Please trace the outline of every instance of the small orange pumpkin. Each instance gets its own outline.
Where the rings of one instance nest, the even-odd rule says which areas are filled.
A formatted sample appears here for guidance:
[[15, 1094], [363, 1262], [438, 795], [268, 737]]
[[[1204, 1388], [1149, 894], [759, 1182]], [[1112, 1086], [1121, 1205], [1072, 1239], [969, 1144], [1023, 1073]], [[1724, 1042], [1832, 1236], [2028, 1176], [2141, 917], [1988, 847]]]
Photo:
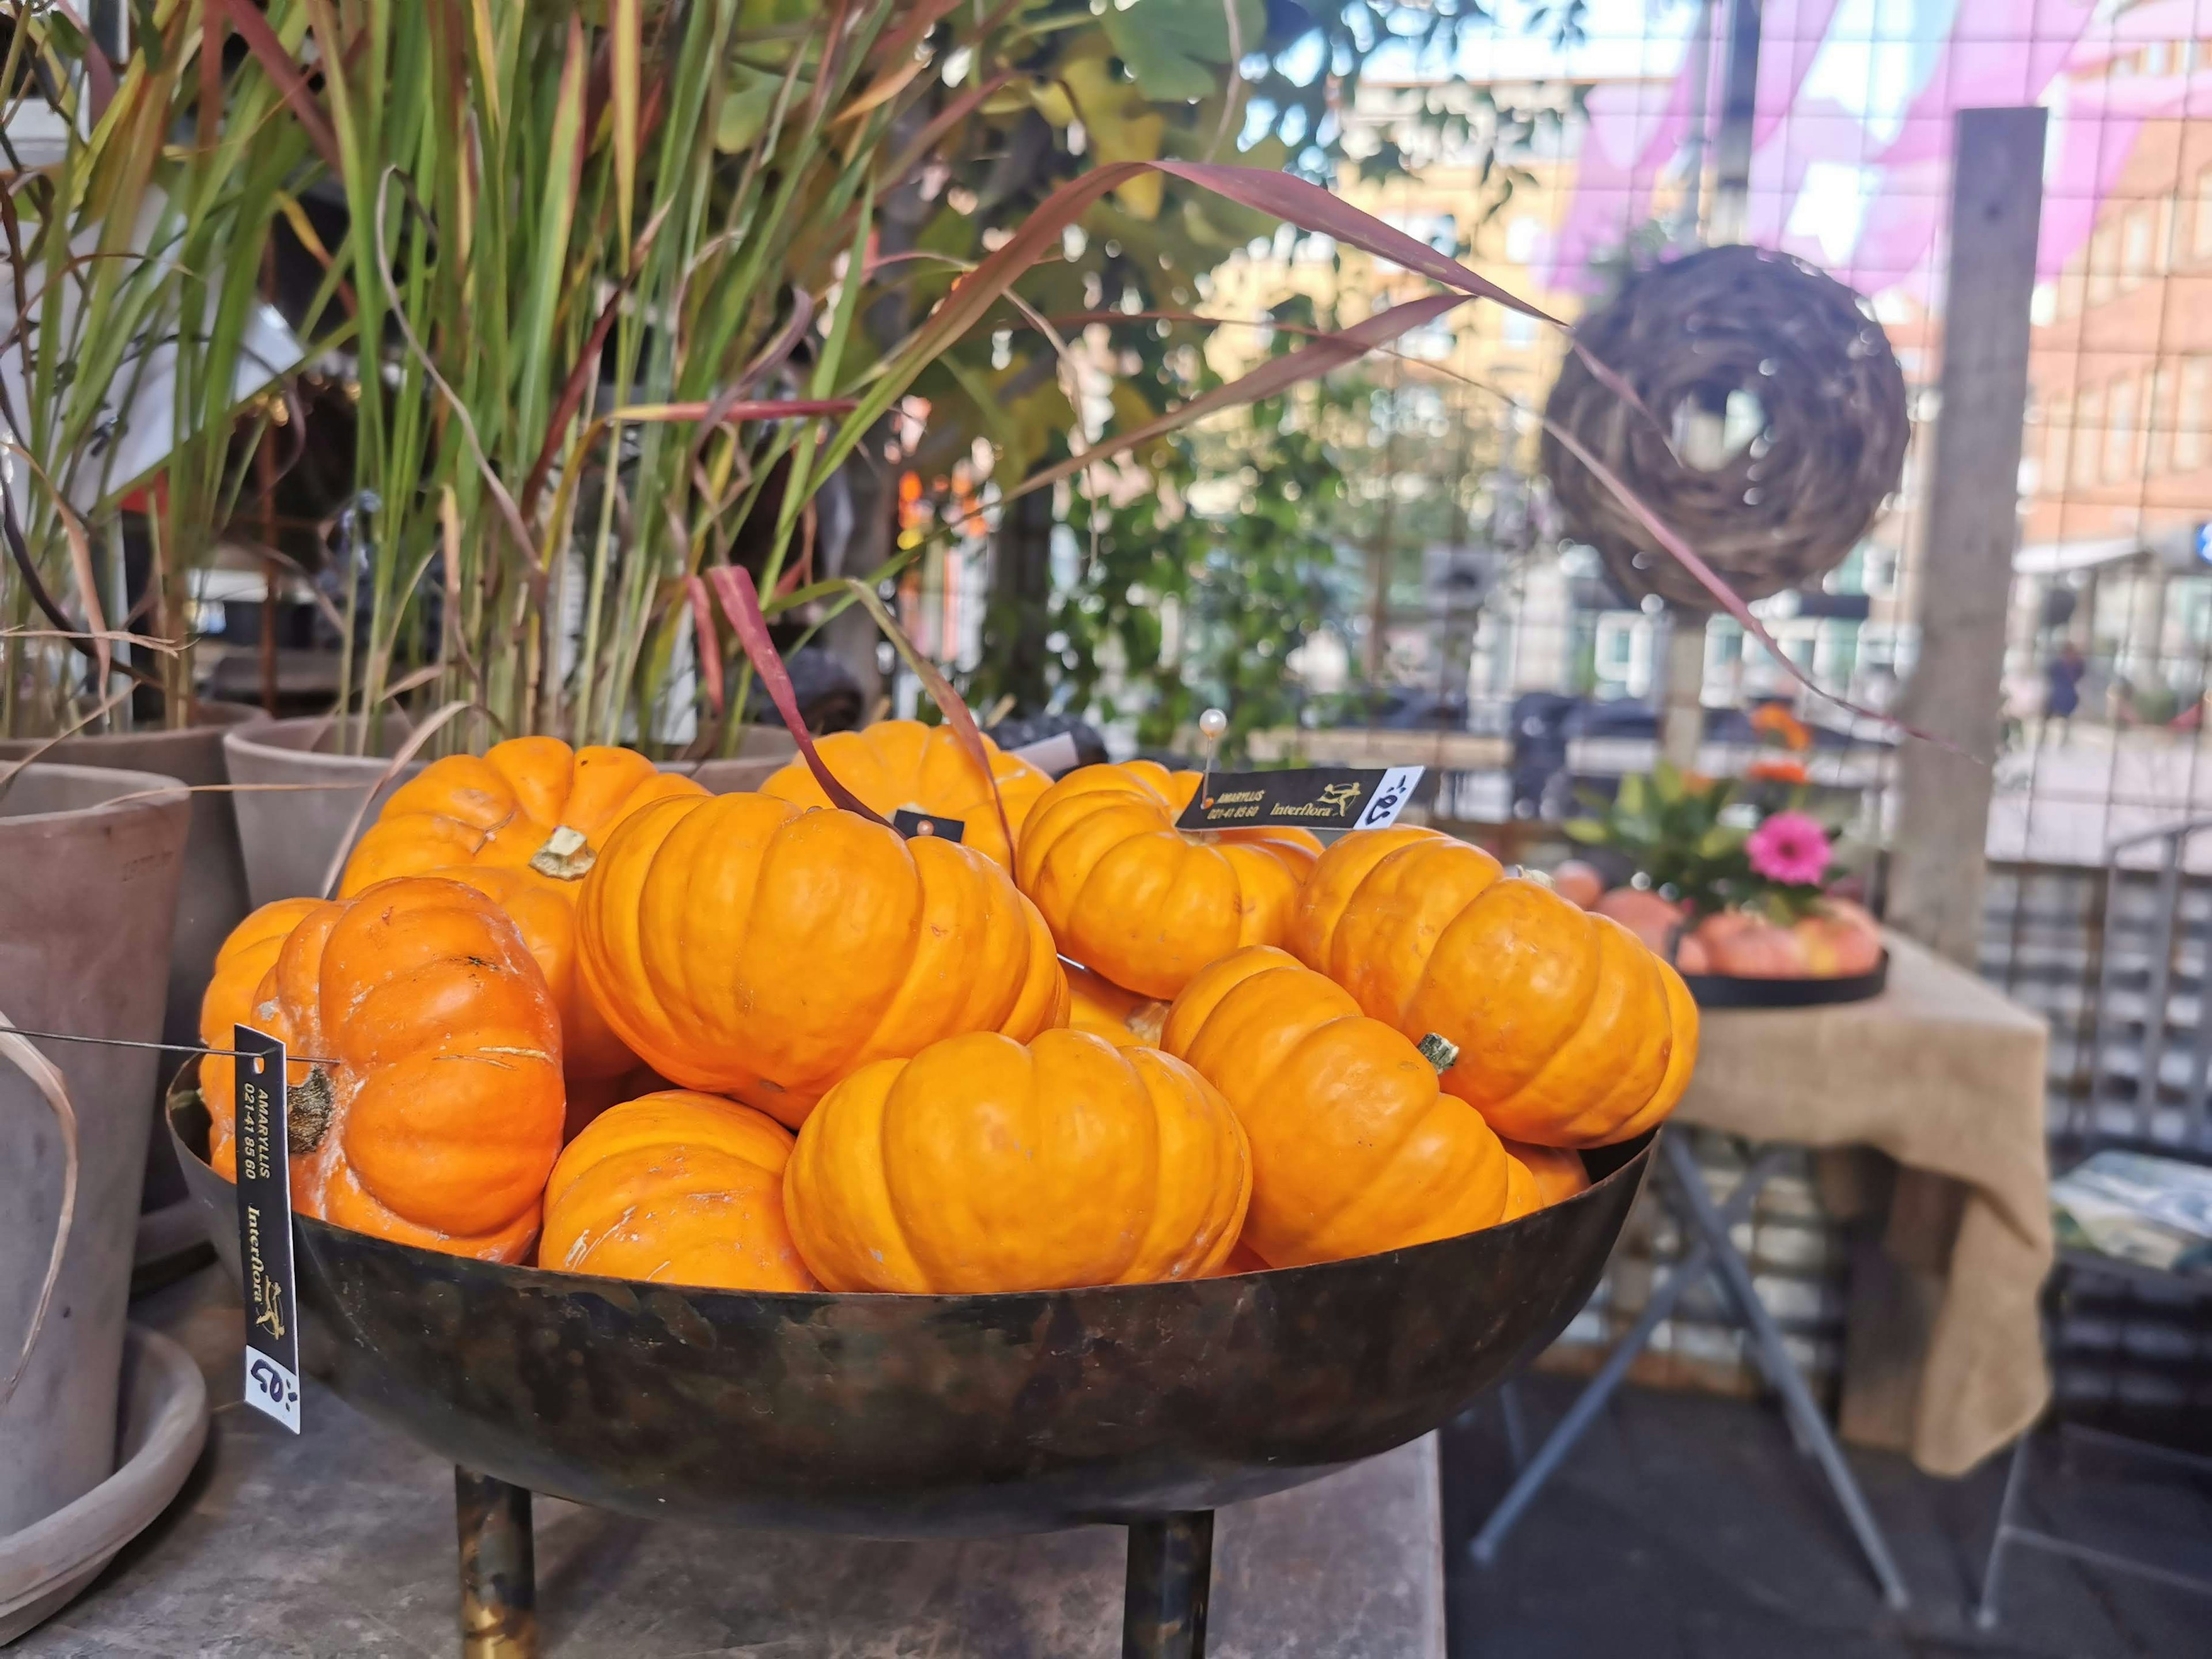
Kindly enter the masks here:
[[399, 876], [435, 876], [466, 883], [499, 903], [514, 921], [544, 974], [562, 1018], [566, 1063], [572, 1079], [608, 1080], [634, 1069], [637, 1060], [599, 1015], [576, 979], [574, 911], [582, 882], [614, 827], [645, 804], [673, 797], [702, 797], [706, 792], [692, 780], [661, 772], [635, 750], [599, 745], [574, 750], [556, 738], [526, 737], [496, 744], [483, 757], [453, 756], [437, 760], [395, 793], [349, 859], [338, 890], [346, 898], [377, 882]]
[[791, 1133], [759, 1110], [717, 1097], [684, 1091], [657, 1091], [606, 1109], [563, 1151], [546, 1185], [539, 1267], [662, 1283], [734, 1289], [798, 1291], [819, 1288], [797, 1255], [783, 1212], [783, 1174], [793, 1146]]
[[1438, 1090], [1437, 1065], [1393, 1027], [1364, 1015], [1346, 991], [1279, 949], [1254, 946], [1201, 969], [1171, 1007], [1162, 1047], [1190, 1063], [1231, 1102], [1252, 1145], [1255, 1186], [1243, 1239], [1267, 1262], [1280, 1268], [1370, 1254], [1474, 1231], [1499, 1221], [1506, 1201], [1507, 1162], [1498, 1137], [1473, 1108]]
[[1036, 903], [1066, 954], [1132, 991], [1158, 998], [1175, 997], [1200, 969], [1243, 946], [1284, 943], [1301, 883], [1320, 854], [1319, 840], [1304, 830], [1276, 828], [1185, 834], [1174, 823], [1202, 781], [1196, 772], [1170, 774], [1152, 762], [1080, 768], [1054, 784], [1031, 809], [1015, 864], [1018, 883]]
[[[1014, 861], [989, 784], [950, 726], [930, 726], [915, 720], [881, 720], [860, 731], [834, 733], [816, 740], [818, 752], [830, 773], [866, 805], [887, 818], [902, 809], [963, 823], [962, 842], [1009, 869]], [[1027, 815], [1053, 780], [1033, 764], [999, 748], [989, 737], [981, 738], [1005, 812], [1006, 827], [1018, 842]], [[760, 785], [760, 793], [808, 807], [826, 808], [832, 804], [803, 760], [794, 760]]]
[[[447, 1253], [503, 1261], [525, 1260], [538, 1225], [540, 1196], [560, 1147], [564, 1109], [559, 1022], [543, 975], [511, 920], [471, 887], [437, 878], [398, 878], [374, 885], [349, 902], [310, 902], [285, 935], [252, 995], [249, 1024], [283, 1041], [289, 1051], [331, 1063], [295, 1064], [289, 1121], [294, 1208], [341, 1226]], [[240, 975], [281, 919], [267, 906], [234, 936]], [[203, 1006], [203, 1030], [220, 1027], [238, 980], [218, 978]], [[208, 1099], [222, 1139], [228, 1139], [231, 1097]]]
[[1511, 1220], [1570, 1198], [1587, 1189], [1590, 1184], [1581, 1155], [1571, 1150], [1534, 1146], [1525, 1142], [1504, 1141], [1504, 1146], [1509, 1159], [1507, 1200], [1504, 1219]]
[[1048, 1030], [1025, 1047], [995, 1033], [952, 1036], [909, 1059], [867, 1064], [829, 1093], [804, 1126], [786, 1175], [786, 1210], [801, 1254], [823, 1286], [835, 1291], [988, 1292], [1195, 1279], [1214, 1273], [1236, 1245], [1251, 1192], [1251, 1159], [1243, 1129], [1227, 1102], [1190, 1066], [1149, 1048], [1117, 1048], [1088, 1033]]
[[1123, 989], [1090, 969], [1065, 966], [1070, 993], [1069, 1027], [1097, 1035], [1116, 1047], [1158, 1047], [1160, 1033], [1169, 1006], [1161, 1000], [1144, 998]]
[[[264, 904], [240, 921], [219, 949], [203, 1000], [199, 1024], [200, 1042], [210, 1049], [232, 1049], [237, 1024], [260, 1030], [257, 1011], [262, 981], [274, 966], [286, 939], [301, 921], [324, 907], [325, 902], [309, 897], [291, 897]], [[235, 1180], [235, 1059], [226, 1054], [210, 1054], [200, 1061], [199, 1088], [210, 1117], [210, 1164], [228, 1178]], [[287, 1066], [290, 1082], [296, 1086], [307, 1081], [308, 1067], [295, 1064]]]
[[1474, 1105], [1501, 1136], [1547, 1146], [1591, 1146], [1630, 1139], [1667, 1116], [1686, 1086], [1697, 1053], [1698, 1012], [1676, 972], [1613, 921], [1585, 913], [1535, 881], [1506, 878], [1497, 860], [1480, 849], [1423, 827], [1348, 833], [1323, 854], [1303, 892], [1291, 946], [1302, 961], [1341, 983], [1364, 1012], [1415, 1039], [1435, 1032], [1458, 1050], [1443, 1087]]
[[1802, 940], [1793, 930], [1744, 910], [1724, 910], [1705, 918], [1695, 934], [1709, 972], [1716, 975], [1747, 978], [1801, 978], [1808, 972]]
[[1685, 926], [1685, 908], [1655, 891], [1623, 885], [1603, 893], [1596, 902], [1582, 907], [1620, 923], [1639, 939], [1649, 949], [1667, 956]]
[[592, 999], [616, 1031], [660, 1075], [686, 1088], [737, 1097], [795, 1128], [833, 1084], [874, 1060], [908, 1058], [940, 1038], [969, 1031], [999, 1031], [1021, 1041], [1066, 1021], [1067, 986], [1043, 921], [1001, 868], [969, 848], [940, 839], [903, 840], [893, 830], [846, 811], [806, 810], [762, 794], [662, 799], [631, 817], [615, 831], [585, 883], [578, 915], [581, 971]]
[[1584, 909], [1595, 908], [1607, 891], [1603, 878], [1594, 866], [1583, 860], [1571, 860], [1560, 863], [1553, 872], [1551, 878], [1555, 891]]

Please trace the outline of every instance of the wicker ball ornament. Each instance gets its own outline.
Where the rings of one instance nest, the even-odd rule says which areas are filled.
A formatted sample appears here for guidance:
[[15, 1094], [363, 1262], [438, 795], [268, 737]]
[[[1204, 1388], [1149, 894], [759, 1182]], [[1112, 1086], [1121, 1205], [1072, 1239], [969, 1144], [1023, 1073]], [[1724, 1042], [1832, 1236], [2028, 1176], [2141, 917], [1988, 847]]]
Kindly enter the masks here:
[[[1570, 433], [1747, 600], [1808, 584], [1841, 562], [1872, 525], [1900, 482], [1909, 427], [1904, 377], [1888, 338], [1850, 289], [1799, 259], [1765, 250], [1732, 245], [1691, 255], [1632, 276], [1616, 300], [1578, 325], [1577, 343], [1633, 388], [1648, 415], [1630, 406], [1577, 355], [1569, 355], [1547, 401], [1548, 422]], [[1594, 472], [1547, 430], [1540, 461], [1571, 535], [1597, 549], [1615, 586], [1632, 599], [1653, 594], [1685, 611], [1711, 611], [1717, 603]], [[1717, 410], [1735, 391], [1754, 396], [1764, 415], [1764, 428], [1709, 471], [1680, 459], [1669, 449], [1675, 412], [1686, 405]]]

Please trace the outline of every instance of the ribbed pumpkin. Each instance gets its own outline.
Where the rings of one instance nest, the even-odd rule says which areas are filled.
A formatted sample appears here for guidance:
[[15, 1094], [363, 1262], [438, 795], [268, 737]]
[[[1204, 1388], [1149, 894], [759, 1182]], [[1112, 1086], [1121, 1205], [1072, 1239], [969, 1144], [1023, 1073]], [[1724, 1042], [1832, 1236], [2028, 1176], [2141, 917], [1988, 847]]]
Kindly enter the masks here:
[[[887, 818], [901, 809], [963, 822], [963, 842], [1006, 868], [1014, 862], [988, 783], [951, 728], [897, 720], [879, 721], [861, 731], [834, 733], [816, 740], [818, 752], [832, 775], [866, 805]], [[987, 736], [981, 738], [1005, 811], [1006, 824], [1018, 841], [1029, 812], [1053, 781], [1041, 769], [1002, 750]], [[761, 784], [760, 793], [811, 808], [832, 805], [803, 761], [793, 761]]]
[[1498, 1136], [1469, 1105], [1438, 1090], [1437, 1066], [1393, 1027], [1364, 1015], [1347, 992], [1279, 949], [1254, 946], [1203, 969], [1174, 1002], [1161, 1046], [1189, 1063], [1231, 1102], [1252, 1145], [1254, 1190], [1243, 1240], [1272, 1267], [1291, 1267], [1371, 1254], [1474, 1231], [1498, 1222], [1506, 1206], [1508, 1162]]
[[[538, 1225], [540, 1196], [560, 1147], [563, 1113], [559, 1022], [543, 975], [511, 920], [473, 888], [442, 879], [401, 878], [379, 884], [349, 901], [313, 904], [291, 927], [252, 995], [250, 1023], [285, 1042], [289, 1051], [334, 1062], [295, 1067], [289, 1118], [294, 1208], [350, 1229], [450, 1253], [503, 1261], [524, 1260]], [[233, 989], [218, 980], [204, 1007], [203, 1026], [217, 1025]], [[238, 957], [264, 950], [269, 927], [248, 918]]]
[[1142, 997], [1123, 989], [1090, 969], [1074, 966], [1065, 968], [1070, 993], [1069, 1027], [1101, 1036], [1116, 1047], [1157, 1046], [1169, 1006], [1164, 1000]]
[[1194, 1279], [1212, 1273], [1235, 1247], [1252, 1187], [1246, 1138], [1228, 1103], [1188, 1066], [1149, 1048], [1117, 1048], [1088, 1033], [1048, 1030], [1026, 1046], [990, 1033], [947, 1038], [908, 1060], [865, 1066], [830, 1092], [801, 1130], [786, 1177], [786, 1209], [802, 1256], [826, 1288], [840, 1291], [990, 1292]]
[[732, 1289], [804, 1291], [818, 1288], [797, 1254], [785, 1218], [782, 1177], [793, 1146], [791, 1133], [755, 1109], [703, 1094], [669, 1090], [609, 1107], [564, 1149], [546, 1185], [538, 1264], [544, 1267], [650, 1281]]
[[1508, 1156], [1508, 1195], [1504, 1219], [1512, 1220], [1571, 1197], [1587, 1189], [1591, 1183], [1580, 1154], [1571, 1150], [1535, 1146], [1510, 1139], [1503, 1143]]
[[576, 977], [574, 911], [582, 882], [613, 828], [644, 804], [673, 797], [702, 798], [707, 793], [692, 780], [661, 772], [635, 750], [595, 745], [575, 750], [556, 738], [527, 737], [499, 743], [482, 757], [454, 756], [438, 760], [395, 793], [350, 855], [339, 886], [342, 898], [391, 877], [431, 875], [465, 882], [506, 908], [543, 970], [562, 1016], [567, 1070], [574, 1079], [611, 1079], [633, 1068], [637, 1061], [594, 1010]]
[[1630, 1139], [1667, 1116], [1686, 1088], [1697, 1055], [1698, 1012], [1678, 974], [1617, 923], [1584, 912], [1535, 881], [1507, 877], [1488, 853], [1426, 829], [1407, 826], [1346, 835], [1320, 859], [1300, 897], [1291, 947], [1302, 961], [1343, 985], [1364, 1011], [1414, 1039], [1436, 1032], [1459, 1050], [1443, 1087], [1474, 1104], [1501, 1136], [1546, 1146], [1587, 1147]]
[[739, 1098], [795, 1128], [830, 1086], [871, 1060], [910, 1057], [941, 1036], [995, 1030], [1022, 1041], [1066, 1020], [1066, 985], [1044, 922], [1002, 869], [970, 848], [939, 839], [906, 840], [851, 812], [806, 810], [758, 793], [665, 799], [635, 813], [614, 833], [585, 884], [579, 910], [579, 951], [589, 994], [616, 1031], [660, 1075], [684, 1087]]
[[[272, 901], [242, 919], [220, 947], [203, 1000], [199, 1023], [200, 1042], [209, 1048], [232, 1048], [237, 1024], [264, 1030], [258, 1006], [263, 981], [274, 965], [287, 938], [301, 921], [325, 907], [325, 902], [306, 896]], [[200, 1062], [199, 1087], [211, 1118], [210, 1164], [228, 1178], [235, 1179], [234, 1107], [236, 1061], [228, 1054], [210, 1054]], [[286, 1067], [294, 1086], [307, 1082], [308, 1067], [295, 1063]]]
[[1172, 999], [1200, 969], [1243, 946], [1285, 943], [1301, 882], [1320, 854], [1320, 842], [1307, 830], [1280, 829], [1184, 834], [1174, 823], [1202, 781], [1197, 772], [1170, 773], [1151, 761], [1081, 768], [1054, 782], [1032, 809], [1020, 840], [1016, 867], [1019, 885], [1037, 904], [1066, 956], [1102, 973], [1115, 984], [1147, 996]]

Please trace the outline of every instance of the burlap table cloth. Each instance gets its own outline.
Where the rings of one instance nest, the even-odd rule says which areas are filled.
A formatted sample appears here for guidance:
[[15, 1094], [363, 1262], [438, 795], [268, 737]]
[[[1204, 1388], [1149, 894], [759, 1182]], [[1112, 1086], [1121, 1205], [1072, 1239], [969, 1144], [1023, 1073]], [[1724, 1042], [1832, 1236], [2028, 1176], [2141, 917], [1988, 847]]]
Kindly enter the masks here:
[[[1947, 1256], [1929, 1263], [1939, 1272], [1923, 1351], [1904, 1359], [1915, 1372], [1905, 1446], [1918, 1466], [1938, 1475], [1960, 1474], [2024, 1431], [2043, 1410], [2050, 1388], [2039, 1322], [2039, 1293], [2052, 1260], [2045, 1108], [2045, 1024], [1967, 972], [1892, 933], [1887, 988], [1867, 1002], [1800, 1010], [1711, 1010], [1704, 1014], [1701, 1058], [1679, 1117], [1751, 1139], [1828, 1148], [1873, 1146], [1903, 1165], [1897, 1209], [1917, 1209], [1904, 1185], [1913, 1170], [1958, 1182], [1963, 1193]], [[1899, 1249], [1895, 1213], [1889, 1245]]]

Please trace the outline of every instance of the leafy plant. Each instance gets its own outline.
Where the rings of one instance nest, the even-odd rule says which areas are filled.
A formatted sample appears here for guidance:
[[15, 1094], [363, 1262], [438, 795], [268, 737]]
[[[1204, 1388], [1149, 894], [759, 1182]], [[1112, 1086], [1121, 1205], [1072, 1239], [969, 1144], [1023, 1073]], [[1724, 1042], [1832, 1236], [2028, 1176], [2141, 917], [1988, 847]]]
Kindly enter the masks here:
[[[1363, 391], [1334, 378], [1261, 400], [1237, 415], [1178, 433], [1145, 451], [1145, 468], [1097, 496], [1071, 491], [1066, 516], [1077, 565], [1055, 588], [1045, 626], [1047, 683], [1055, 701], [1109, 721], [1133, 717], [1139, 744], [1165, 746], [1207, 706], [1221, 707], [1231, 718], [1220, 753], [1241, 759], [1253, 732], [1297, 722], [1303, 695], [1285, 661], [1308, 639], [1341, 617], [1346, 583], [1333, 527], [1344, 495], [1343, 477], [1323, 432], [1328, 416], [1359, 406]], [[988, 704], [1010, 691], [990, 657], [971, 681], [971, 696]], [[1024, 625], [999, 605], [986, 620], [986, 635], [1007, 638]], [[1206, 368], [1190, 383], [1194, 395], [1218, 387], [1221, 379]]]
[[[166, 720], [181, 725], [191, 712], [189, 582], [240, 501], [259, 432], [283, 413], [279, 399], [258, 392], [286, 365], [265, 356], [258, 286], [273, 223], [299, 212], [295, 193], [308, 140], [279, 114], [279, 84], [252, 62], [228, 66], [199, 0], [165, 0], [135, 9], [134, 48], [119, 70], [62, 6], [9, 7], [0, 131], [10, 174], [0, 206], [5, 222], [10, 326], [0, 345], [0, 422], [7, 431], [5, 634], [0, 644], [0, 729], [10, 734], [63, 732], [100, 718], [121, 725], [131, 710], [113, 685], [118, 675], [159, 692]], [[148, 514], [151, 569], [137, 599], [124, 587], [121, 503], [158, 468]], [[17, 146], [43, 131], [45, 146], [26, 155]]]
[[[1644, 882], [1700, 916], [1732, 908], [1754, 909], [1781, 923], [1810, 914], [1830, 875], [1826, 862], [1838, 826], [1822, 823], [1804, 811], [1802, 787], [1779, 799], [1759, 785], [1683, 772], [1662, 760], [1649, 773], [1624, 775], [1611, 802], [1586, 791], [1582, 797], [1590, 813], [1561, 826], [1569, 838], [1583, 846], [1608, 849], [1626, 860]], [[1790, 867], [1817, 842], [1819, 870], [1805, 879]]]

